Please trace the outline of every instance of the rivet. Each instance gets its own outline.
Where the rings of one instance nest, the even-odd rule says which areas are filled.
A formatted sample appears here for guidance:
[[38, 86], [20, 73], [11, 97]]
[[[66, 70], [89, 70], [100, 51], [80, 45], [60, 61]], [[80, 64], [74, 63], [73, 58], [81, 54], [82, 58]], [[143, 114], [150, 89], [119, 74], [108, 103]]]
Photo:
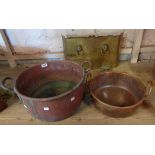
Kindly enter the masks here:
[[49, 111], [49, 107], [44, 107], [44, 111]]
[[25, 105], [24, 106], [27, 110], [27, 106]]
[[75, 97], [72, 97], [71, 100], [71, 102], [75, 100]]
[[45, 63], [40, 65], [42, 66], [40, 67], [44, 68], [48, 66], [47, 63]]

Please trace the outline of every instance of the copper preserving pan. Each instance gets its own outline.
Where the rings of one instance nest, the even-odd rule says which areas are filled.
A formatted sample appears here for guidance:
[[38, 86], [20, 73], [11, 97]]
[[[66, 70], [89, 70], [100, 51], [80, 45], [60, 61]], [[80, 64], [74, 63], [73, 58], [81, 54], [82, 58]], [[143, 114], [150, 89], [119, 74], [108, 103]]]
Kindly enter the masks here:
[[90, 93], [92, 97], [94, 100], [95, 105], [102, 111], [106, 114], [111, 116], [114, 117], [123, 117], [127, 116], [131, 114], [136, 110], [138, 106], [140, 106], [149, 94], [150, 94], [151, 90], [151, 82], [148, 90], [142, 81], [136, 77], [134, 77], [126, 73], [112, 72], [103, 72], [94, 77], [93, 79], [88, 82], [89, 90], [90, 88]]
[[[72, 115], [76, 111], [80, 104], [83, 96], [84, 88], [84, 82], [86, 74], [82, 66], [76, 63], [69, 61], [61, 60], [56, 61], [52, 61], [44, 64], [34, 66], [25, 71], [20, 74], [14, 82], [14, 91], [27, 109], [34, 117], [42, 120], [51, 121], [56, 121], [64, 119]], [[2, 82], [2, 87], [7, 90], [6, 83], [7, 80], [12, 79], [7, 77]], [[88, 63], [87, 61], [83, 64]]]

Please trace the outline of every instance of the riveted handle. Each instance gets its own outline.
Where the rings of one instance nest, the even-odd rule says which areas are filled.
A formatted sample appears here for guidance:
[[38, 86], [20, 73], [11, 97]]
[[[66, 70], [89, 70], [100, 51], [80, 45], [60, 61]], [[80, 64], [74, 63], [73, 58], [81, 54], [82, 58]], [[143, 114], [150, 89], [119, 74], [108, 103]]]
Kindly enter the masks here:
[[[84, 68], [85, 72], [86, 73], [92, 69], [92, 63], [89, 61], [85, 61], [80, 65]], [[87, 64], [88, 66], [86, 69]]]
[[6, 83], [8, 81], [13, 81], [11, 82], [15, 83], [15, 80], [11, 77], [6, 77], [2, 80], [1, 85], [1, 87], [5, 90], [10, 91], [8, 92], [14, 93], [13, 88], [8, 87]]
[[85, 77], [85, 82], [88, 88], [88, 80], [89, 82], [92, 78], [92, 75], [90, 71], [88, 72], [87, 73]]
[[145, 96], [147, 97], [150, 96], [150, 95], [152, 91], [153, 86], [153, 82], [154, 81], [150, 80], [146, 83], [148, 83], [148, 86], [146, 88], [146, 92]]
[[146, 92], [144, 98], [144, 102], [147, 103], [152, 104], [153, 102], [154, 101], [150, 98], [149, 98], [152, 91], [153, 87], [154, 84], [152, 80], [151, 80], [147, 82], [148, 84], [146, 88]]
[[[81, 65], [84, 69], [85, 73], [84, 78], [84, 84], [85, 82], [87, 86], [88, 80], [88, 78], [91, 78], [91, 73], [90, 72], [92, 69], [92, 65], [90, 61], [84, 61]], [[88, 66], [86, 69], [87, 64]]]

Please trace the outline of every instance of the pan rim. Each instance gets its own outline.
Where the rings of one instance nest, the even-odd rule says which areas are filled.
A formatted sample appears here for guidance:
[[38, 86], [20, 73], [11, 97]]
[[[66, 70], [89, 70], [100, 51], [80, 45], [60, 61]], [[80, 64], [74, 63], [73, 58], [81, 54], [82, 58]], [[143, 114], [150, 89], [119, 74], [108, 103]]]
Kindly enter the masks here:
[[[90, 93], [93, 97], [98, 102], [101, 104], [106, 105], [104, 106], [108, 106], [112, 108], [126, 109], [130, 108], [135, 107], [137, 106], [145, 100], [146, 91], [146, 87], [145, 84], [141, 79], [134, 75], [131, 75], [125, 72], [113, 71], [108, 71], [100, 73], [99, 74], [94, 77], [94, 78], [89, 81], [89, 89]], [[121, 75], [125, 75], [134, 79], [138, 81], [143, 85], [145, 90], [144, 95], [140, 100], [139, 98], [139, 101], [134, 104], [127, 106], [122, 107], [108, 104], [108, 103], [101, 100], [93, 93], [95, 92], [90, 89], [90, 85], [93, 81], [93, 80], [99, 76], [107, 74], [112, 74], [112, 73]]]
[[79, 86], [83, 83], [85, 74], [84, 70], [80, 64], [67, 60], [52, 60], [51, 62], [47, 62], [47, 64], [55, 62], [63, 61], [64, 62], [68, 62], [76, 65], [80, 67], [81, 67], [82, 71], [82, 75], [81, 75], [82, 77], [80, 81], [71, 89], [67, 91], [66, 92], [56, 96], [44, 98], [35, 98], [27, 96], [19, 92], [19, 90], [17, 88], [17, 81], [20, 76], [25, 72], [34, 68], [40, 66], [40, 64], [34, 66], [27, 69], [20, 74], [19, 75], [15, 80], [15, 83], [14, 90], [18, 97], [21, 97], [19, 98], [33, 101], [50, 101], [58, 99], [60, 99], [60, 98], [65, 96], [76, 90]]

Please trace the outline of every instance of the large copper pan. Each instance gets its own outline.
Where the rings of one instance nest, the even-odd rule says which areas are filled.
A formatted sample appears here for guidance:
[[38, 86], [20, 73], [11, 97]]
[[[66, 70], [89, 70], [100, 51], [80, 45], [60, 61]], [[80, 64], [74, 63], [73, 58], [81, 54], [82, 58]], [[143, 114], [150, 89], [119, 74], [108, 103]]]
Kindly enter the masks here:
[[[76, 63], [69, 61], [61, 60], [53, 61], [43, 64], [32, 67], [21, 73], [14, 82], [14, 91], [22, 102], [24, 106], [34, 117], [42, 120], [51, 121], [56, 121], [64, 119], [74, 114], [78, 107], [80, 106], [83, 95], [84, 89], [84, 82], [86, 74], [82, 66]], [[6, 80], [12, 79], [7, 77], [3, 80], [2, 85], [3, 89], [7, 89], [6, 84]], [[84, 62], [87, 63], [89, 62]]]

